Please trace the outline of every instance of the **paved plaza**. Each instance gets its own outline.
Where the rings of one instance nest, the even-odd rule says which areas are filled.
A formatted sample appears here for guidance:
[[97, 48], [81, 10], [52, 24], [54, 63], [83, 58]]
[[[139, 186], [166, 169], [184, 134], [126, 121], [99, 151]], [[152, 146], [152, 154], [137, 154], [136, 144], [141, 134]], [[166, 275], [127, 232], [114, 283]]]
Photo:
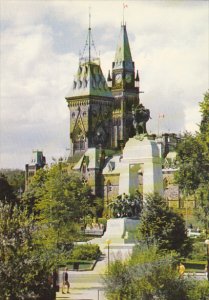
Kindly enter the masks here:
[[[100, 259], [97, 263], [92, 271], [69, 271], [69, 278], [71, 286], [69, 294], [62, 294], [61, 288], [62, 284], [62, 272], [59, 273], [60, 290], [57, 294], [57, 299], [62, 300], [60, 299], [89, 300], [102, 300], [106, 299], [105, 297], [103, 281], [103, 275], [107, 272], [108, 264], [108, 248], [106, 243], [103, 243], [103, 240], [101, 239], [102, 243], [100, 244], [100, 248], [102, 252], [102, 255]], [[109, 260], [110, 262], [116, 259], [116, 258], [125, 259], [130, 256], [131, 252], [132, 252], [133, 244], [129, 244], [125, 245], [112, 242], [109, 247]], [[97, 242], [100, 240], [98, 238], [94, 240]]]
[[[107, 229], [103, 237], [94, 239], [88, 242], [92, 244], [98, 244], [102, 253], [102, 254], [99, 260], [92, 271], [69, 271], [69, 280], [71, 285], [69, 294], [62, 294], [62, 271], [59, 272], [59, 280], [60, 290], [57, 294], [55, 299], [88, 300], [106, 300], [105, 296], [104, 285], [103, 281], [104, 275], [108, 269], [108, 256], [110, 263], [116, 259], [124, 260], [128, 258], [131, 254], [135, 244], [132, 240], [132, 243], [126, 243], [128, 240], [130, 226], [129, 222], [119, 218], [114, 220], [108, 220]], [[185, 274], [185, 276], [193, 276], [197, 280], [201, 280], [205, 279], [205, 273], [196, 273], [192, 274]], [[110, 243], [108, 248], [107, 241]], [[132, 225], [135, 225], [134, 220]]]

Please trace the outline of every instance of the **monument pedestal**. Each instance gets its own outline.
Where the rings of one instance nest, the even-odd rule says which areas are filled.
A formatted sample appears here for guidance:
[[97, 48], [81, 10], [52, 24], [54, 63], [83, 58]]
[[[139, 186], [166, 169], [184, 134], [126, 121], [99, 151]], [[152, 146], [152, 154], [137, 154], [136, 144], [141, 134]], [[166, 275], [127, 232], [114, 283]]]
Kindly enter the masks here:
[[99, 239], [96, 240], [101, 242], [99, 243], [106, 243], [107, 240], [111, 240], [111, 244], [119, 244], [123, 245], [128, 244], [135, 244], [135, 238], [134, 234], [138, 225], [139, 225], [139, 219], [137, 219], [125, 217], [126, 218], [112, 218], [107, 221], [107, 226], [106, 231], [103, 237]]

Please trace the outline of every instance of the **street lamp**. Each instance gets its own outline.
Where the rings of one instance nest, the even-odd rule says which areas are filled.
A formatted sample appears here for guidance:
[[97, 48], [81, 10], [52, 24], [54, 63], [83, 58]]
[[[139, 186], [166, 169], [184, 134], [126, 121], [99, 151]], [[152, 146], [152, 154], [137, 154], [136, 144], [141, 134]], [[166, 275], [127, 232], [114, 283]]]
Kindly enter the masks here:
[[107, 214], [108, 216], [106, 217], [110, 218], [110, 214], [109, 201], [109, 192], [112, 191], [112, 186], [109, 180], [106, 185], [107, 193]]
[[106, 241], [107, 245], [108, 255], [107, 259], [108, 257], [108, 273], [109, 273], [110, 259], [110, 247], [111, 241], [112, 240], [108, 239]]
[[209, 282], [209, 239], [206, 239], [205, 242], [205, 244], [207, 248], [207, 276]]

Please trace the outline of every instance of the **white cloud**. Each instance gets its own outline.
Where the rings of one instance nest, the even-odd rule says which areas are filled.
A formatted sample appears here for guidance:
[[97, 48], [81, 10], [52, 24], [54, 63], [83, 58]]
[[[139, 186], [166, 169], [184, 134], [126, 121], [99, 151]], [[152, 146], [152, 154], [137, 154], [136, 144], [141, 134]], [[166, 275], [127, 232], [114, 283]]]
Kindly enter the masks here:
[[[105, 76], [111, 67], [119, 34], [122, 17], [122, 3], [117, 1], [2, 1], [1, 8], [2, 31], [1, 36], [1, 147], [0, 167], [22, 167], [29, 161], [32, 149], [39, 148], [43, 150], [48, 160], [53, 156], [63, 155], [68, 144], [68, 109], [64, 97], [69, 89], [78, 63], [78, 52], [84, 44], [88, 26], [88, 8], [91, 4], [93, 35], [97, 50], [101, 50], [101, 65]], [[202, 94], [208, 89], [208, 19], [207, 2], [200, 1], [127, 1], [128, 7], [125, 11], [125, 16], [131, 49], [136, 68], [140, 70], [141, 88], [146, 92], [141, 95], [141, 100], [151, 111], [152, 120], [148, 126], [149, 130], [157, 132], [158, 124], [158, 113], [165, 113], [165, 118], [160, 123], [160, 131], [172, 131], [195, 130], [200, 118], [198, 103], [203, 98]]]

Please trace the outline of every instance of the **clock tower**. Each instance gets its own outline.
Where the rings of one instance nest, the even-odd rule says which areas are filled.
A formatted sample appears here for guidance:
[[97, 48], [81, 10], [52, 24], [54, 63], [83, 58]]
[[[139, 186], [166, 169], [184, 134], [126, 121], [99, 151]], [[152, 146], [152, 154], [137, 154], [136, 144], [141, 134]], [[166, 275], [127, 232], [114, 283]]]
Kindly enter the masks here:
[[112, 64], [112, 76], [108, 75], [108, 84], [111, 88], [112, 93], [114, 98], [113, 110], [112, 143], [113, 147], [118, 148], [124, 145], [128, 138], [133, 136], [134, 132], [132, 121], [132, 107], [137, 105], [139, 102], [139, 75], [135, 71], [135, 65], [132, 59], [129, 43], [127, 32], [125, 23], [121, 27], [121, 29], [116, 51], [114, 62]]

